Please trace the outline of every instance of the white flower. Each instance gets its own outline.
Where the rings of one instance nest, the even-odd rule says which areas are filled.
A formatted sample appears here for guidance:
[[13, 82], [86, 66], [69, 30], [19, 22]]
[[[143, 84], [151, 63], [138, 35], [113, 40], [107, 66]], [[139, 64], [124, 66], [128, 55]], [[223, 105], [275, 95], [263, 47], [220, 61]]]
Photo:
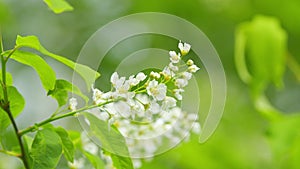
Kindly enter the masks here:
[[160, 106], [157, 102], [153, 101], [149, 103], [151, 104], [150, 105], [148, 111], [149, 111], [153, 114], [157, 114], [161, 111], [161, 107]]
[[110, 80], [110, 81], [113, 85], [114, 87], [119, 79], [119, 76], [117, 72], [114, 72], [111, 77]]
[[165, 67], [162, 72], [162, 73], [166, 79], [169, 79], [175, 75], [176, 74], [172, 71], [171, 71], [169, 67]]
[[171, 62], [174, 63], [178, 63], [180, 60], [180, 54], [178, 53], [177, 55], [175, 51], [170, 51], [169, 53]]
[[174, 66], [172, 63], [172, 61], [169, 65], [170, 70], [171, 70], [175, 72], [179, 70], [178, 66]]
[[192, 131], [197, 134], [200, 134], [201, 131], [201, 127], [199, 122], [195, 122], [192, 128]]
[[142, 72], [141, 72], [137, 74], [135, 78], [134, 79], [134, 75], [130, 76], [128, 82], [131, 86], [135, 86], [141, 82], [141, 81], [145, 80], [147, 76]]
[[192, 75], [191, 73], [187, 72], [183, 72], [182, 74], [182, 78], [188, 81], [189, 80], [191, 79]]
[[76, 159], [75, 158], [73, 163], [69, 162], [68, 161], [68, 166], [73, 169], [83, 169], [84, 167], [84, 159], [83, 158], [77, 159], [79, 160]]
[[167, 110], [171, 108], [176, 106], [176, 101], [173, 97], [165, 96], [167, 97], [163, 100], [162, 104], [162, 108], [163, 110]]
[[150, 76], [154, 78], [159, 79], [160, 78], [160, 74], [156, 72], [151, 71]]
[[123, 117], [127, 118], [130, 117], [131, 113], [130, 107], [127, 103], [123, 101], [119, 101], [119, 102], [114, 103], [115, 108], [118, 113]]
[[134, 167], [134, 168], [139, 169], [137, 168], [141, 168], [142, 164], [141, 160], [139, 159], [132, 159], [132, 160]]
[[182, 88], [186, 86], [188, 83], [189, 82], [185, 79], [180, 78], [175, 80], [175, 84], [178, 88]]
[[77, 99], [72, 97], [71, 99], [70, 97], [69, 104], [69, 108], [71, 111], [75, 111], [76, 110], [76, 106], [78, 105]]
[[141, 81], [145, 80], [147, 76], [142, 72], [141, 72], [137, 74], [136, 77], [137, 80]]
[[146, 89], [147, 89], [147, 93], [151, 96], [157, 100], [163, 100], [166, 96], [167, 89], [166, 85], [162, 83], [161, 84], [157, 84], [159, 83], [155, 80], [151, 80], [153, 81], [150, 81]]
[[185, 91], [182, 89], [174, 89], [173, 91], [175, 96], [178, 100], [182, 100], [182, 96], [181, 93]]
[[102, 96], [103, 92], [96, 88], [92, 88], [93, 94], [92, 98], [95, 104], [100, 104], [103, 100], [102, 101]]
[[197, 65], [192, 65], [188, 67], [188, 70], [193, 73], [197, 72], [197, 71], [201, 68], [197, 67]]
[[84, 144], [84, 150], [92, 154], [96, 155], [98, 153], [98, 149], [99, 150], [97, 145], [92, 142], [91, 142]]
[[184, 43], [184, 44], [180, 41], [178, 45], [178, 47], [180, 50], [182, 55], [185, 55], [190, 51], [191, 45], [187, 43]]
[[111, 99], [112, 99], [114, 94], [112, 93], [114, 92], [105, 92], [107, 93], [103, 93], [101, 97], [106, 100]]
[[187, 65], [190, 66], [194, 65], [194, 64], [193, 60], [189, 59], [187, 62]]
[[128, 82], [130, 86], [134, 86], [138, 84], [140, 82], [136, 77], [135, 79], [133, 74], [132, 76], [129, 77]]
[[[119, 77], [118, 73], [116, 72], [114, 72], [111, 77], [111, 82], [113, 86], [116, 90], [117, 91], [110, 96], [115, 97], [121, 97], [128, 98], [132, 94], [128, 95], [130, 87], [130, 85], [136, 83], [136, 81], [135, 83], [132, 75], [129, 80], [125, 80], [127, 79], [124, 77]], [[101, 96], [104, 97], [104, 94]]]

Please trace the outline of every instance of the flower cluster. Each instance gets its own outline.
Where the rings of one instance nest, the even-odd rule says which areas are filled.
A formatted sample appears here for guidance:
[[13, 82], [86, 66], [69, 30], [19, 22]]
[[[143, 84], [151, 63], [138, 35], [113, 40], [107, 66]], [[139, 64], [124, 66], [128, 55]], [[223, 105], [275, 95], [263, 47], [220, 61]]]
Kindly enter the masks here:
[[[194, 131], [199, 132], [201, 126], [197, 122], [197, 114], [188, 113], [180, 109], [180, 102], [183, 98], [184, 87], [188, 85], [188, 81], [192, 78], [192, 74], [198, 71], [199, 67], [194, 64], [193, 60], [189, 59], [185, 62], [183, 60], [184, 56], [190, 51], [191, 45], [185, 43], [179, 42], [178, 47], [181, 52], [169, 51], [170, 62], [160, 71], [141, 72], [128, 78], [120, 76], [117, 72], [113, 73], [110, 79], [112, 86], [112, 91], [104, 92], [96, 88], [92, 87], [93, 95], [93, 102], [97, 105], [112, 99], [118, 100], [117, 101], [90, 110], [90, 112], [100, 119], [108, 122], [108, 124], [116, 126], [125, 138], [131, 156], [135, 158], [133, 161], [136, 168], [140, 168], [141, 161], [136, 158], [143, 158], [152, 157], [158, 150], [166, 138], [171, 145], [178, 144], [182, 138], [188, 138], [189, 131], [193, 125]], [[74, 100], [70, 100], [71, 108], [75, 110], [77, 104]], [[109, 158], [102, 155], [107, 163], [111, 166], [109, 162]]]

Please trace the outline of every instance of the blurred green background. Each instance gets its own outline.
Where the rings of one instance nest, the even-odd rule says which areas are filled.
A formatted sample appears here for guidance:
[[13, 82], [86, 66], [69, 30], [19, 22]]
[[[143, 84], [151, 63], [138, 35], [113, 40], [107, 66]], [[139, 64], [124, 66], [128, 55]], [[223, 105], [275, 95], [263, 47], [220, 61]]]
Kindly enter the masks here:
[[[185, 142], [171, 151], [158, 156], [149, 162], [145, 162], [142, 168], [147, 169], [157, 168], [162, 169], [259, 169], [294, 168], [300, 167], [295, 160], [289, 160], [290, 156], [288, 152], [282, 151], [278, 153], [274, 152], [268, 137], [271, 124], [254, 107], [249, 94], [247, 85], [243, 84], [239, 78], [234, 65], [234, 43], [236, 27], [242, 22], [249, 21], [258, 14], [276, 17], [288, 34], [288, 51], [300, 63], [300, 57], [300, 0], [294, 0], [202, 0], [188, 0], [184, 1], [174, 0], [153, 0], [149, 1], [135, 0], [73, 0], [67, 1], [74, 7], [74, 11], [57, 15], [50, 11], [42, 1], [32, 0], [0, 0], [0, 16], [5, 49], [13, 48], [16, 35], [35, 35], [39, 37], [43, 45], [53, 52], [69, 58], [75, 60], [87, 39], [102, 26], [115, 19], [129, 14], [141, 12], [162, 12], [172, 14], [185, 19], [192, 23], [202, 30], [212, 42], [220, 56], [226, 73], [228, 89], [226, 106], [222, 120], [213, 136], [204, 144], [198, 144], [198, 136], [193, 135], [190, 142]], [[32, 70], [12, 62], [10, 70], [15, 76], [16, 85], [27, 100], [27, 104], [24, 112], [18, 119], [22, 126], [26, 126], [48, 116], [56, 102], [48, 100]], [[99, 84], [103, 89], [107, 88], [108, 83], [105, 82], [112, 71], [124, 57], [139, 49], [153, 47], [169, 49], [174, 47], [177, 41], [166, 37], [151, 35], [147, 35], [139, 37], [135, 37], [119, 44], [116, 48], [107, 55], [104, 66], [99, 69], [103, 76], [100, 80], [104, 82]], [[293, 73], [287, 67], [284, 77], [285, 88], [278, 91], [272, 86], [267, 89], [267, 94], [272, 104], [284, 113], [300, 112], [300, 87]], [[199, 72], [199, 77], [203, 77], [200, 82], [201, 104], [202, 111], [206, 111], [209, 107], [210, 95], [207, 91], [210, 83], [205, 75], [205, 70]], [[0, 167], [18, 165], [18, 161], [13, 160], [9, 157], [0, 154]], [[60, 70], [58, 76], [70, 79], [71, 70], [60, 69], [62, 67], [53, 62], [54, 67]], [[296, 146], [285, 142], [279, 142], [288, 147], [299, 147], [299, 142]], [[296, 128], [300, 126], [292, 125], [283, 132], [289, 133], [290, 128]], [[48, 113], [40, 113], [46, 109]], [[39, 90], [44, 96], [38, 95]], [[299, 119], [294, 125], [300, 123]], [[296, 157], [300, 157], [297, 153]]]

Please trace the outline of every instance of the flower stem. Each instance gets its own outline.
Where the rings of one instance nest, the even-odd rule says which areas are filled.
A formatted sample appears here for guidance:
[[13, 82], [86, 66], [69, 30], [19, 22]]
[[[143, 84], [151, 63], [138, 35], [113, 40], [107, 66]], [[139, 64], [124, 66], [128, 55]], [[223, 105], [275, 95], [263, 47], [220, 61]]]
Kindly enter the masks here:
[[19, 154], [15, 152], [3, 150], [0, 149], [0, 153], [4, 153], [4, 154], [17, 157], [21, 157], [21, 154]]
[[27, 133], [35, 131], [38, 128], [44, 125], [57, 120], [68, 117], [73, 116], [78, 113], [94, 108], [103, 106], [110, 103], [120, 100], [121, 99], [112, 99], [97, 105], [88, 106], [74, 111], [73, 111], [60, 115], [56, 116], [52, 116], [45, 120], [38, 123], [33, 126], [31, 126], [25, 129], [20, 131], [19, 134], [20, 135], [22, 136]]
[[[18, 127], [10, 109], [10, 103], [8, 97], [6, 81], [6, 60], [2, 54], [1, 56], [2, 74], [2, 84], [3, 96], [4, 96], [2, 101], [1, 99], [1, 107], [7, 114], [8, 115], [13, 127], [16, 134], [17, 138], [21, 151], [21, 153], [20, 158], [21, 158], [26, 169], [29, 169], [29, 167], [25, 154], [25, 149], [24, 145], [22, 141], [22, 137], [19, 133]], [[0, 33], [0, 53], [1, 55], [3, 51], [2, 38], [1, 31]]]

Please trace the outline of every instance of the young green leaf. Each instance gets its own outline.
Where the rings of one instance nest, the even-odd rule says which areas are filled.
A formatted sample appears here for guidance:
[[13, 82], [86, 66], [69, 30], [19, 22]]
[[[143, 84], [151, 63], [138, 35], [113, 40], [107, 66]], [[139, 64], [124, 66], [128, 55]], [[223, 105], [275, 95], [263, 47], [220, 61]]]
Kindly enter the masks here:
[[74, 160], [74, 153], [75, 151], [73, 143], [69, 136], [67, 132], [64, 128], [60, 127], [56, 127], [58, 128], [55, 128], [56, 133], [60, 136], [62, 142], [62, 146], [64, 155], [68, 161], [73, 162]]
[[38, 74], [40, 78], [44, 88], [48, 91], [54, 89], [56, 76], [55, 73], [51, 67], [39, 56], [35, 54], [23, 51], [15, 51], [11, 57], [11, 59], [13, 59], [20, 63], [27, 65], [35, 69]]
[[33, 160], [32, 169], [51, 169], [55, 168], [61, 156], [62, 152], [62, 144], [61, 140], [59, 136], [54, 130], [49, 128], [45, 128], [37, 132], [37, 133], [32, 144], [31, 153], [30, 155]]
[[53, 58], [54, 59], [64, 64], [72, 69], [76, 72], [85, 80], [88, 90], [90, 90], [91, 86], [97, 78], [100, 77], [100, 74], [87, 66], [81, 64], [75, 63], [72, 61], [66, 58], [52, 53], [45, 49], [40, 43], [37, 37], [33, 36], [28, 36], [24, 37], [20, 36], [17, 36], [16, 45], [20, 47], [27, 47], [32, 48], [42, 53], [43, 54]]
[[61, 106], [65, 105], [68, 101], [68, 92], [72, 92], [72, 93], [76, 94], [84, 99], [86, 103], [87, 103], [89, 99], [84, 95], [82, 93], [78, 87], [67, 81], [65, 80], [60, 79], [56, 80], [55, 88], [54, 89], [49, 91], [48, 94], [49, 95], [50, 95], [57, 100], [59, 106]]
[[34, 139], [28, 136], [24, 135], [23, 138], [24, 147], [25, 151], [25, 157], [27, 160], [29, 164], [30, 168], [32, 168], [32, 158], [30, 156], [31, 147], [33, 140]]
[[81, 150], [82, 148], [81, 133], [77, 131], [68, 131], [69, 136], [72, 141], [75, 148], [76, 149], [77, 149]]
[[[101, 143], [102, 147], [107, 151], [113, 154], [118, 154], [122, 155], [122, 156], [114, 155], [112, 155], [113, 160], [114, 162], [114, 166], [118, 168], [119, 169], [133, 169], [133, 165], [131, 159], [129, 158], [129, 154], [127, 146], [124, 138], [117, 128], [113, 126], [109, 126], [108, 123], [99, 119], [93, 115], [89, 113], [84, 113], [84, 115], [90, 123], [90, 128], [96, 138], [98, 138]], [[125, 155], [127, 157], [121, 157]]]
[[118, 169], [134, 169], [131, 158], [129, 157], [120, 156], [115, 154], [111, 154], [111, 157], [113, 161], [113, 165]]
[[96, 169], [103, 169], [105, 166], [103, 162], [100, 157], [92, 154], [88, 152], [85, 151], [83, 152], [86, 157], [94, 167]]
[[[21, 113], [24, 108], [25, 104], [25, 101], [23, 97], [18, 91], [15, 87], [11, 86], [9, 86], [8, 88], [7, 86], [8, 98], [10, 105], [10, 109], [14, 117], [16, 117]], [[1, 108], [0, 109], [0, 132], [6, 129], [9, 125], [11, 123], [6, 112]], [[1, 97], [3, 96], [3, 92], [1, 89], [0, 91], [0, 95]], [[2, 99], [4, 98], [0, 98]]]
[[[12, 86], [13, 84], [13, 80], [12, 75], [8, 72], [6, 72], [6, 85], [8, 86]], [[2, 71], [0, 71], [0, 81], [2, 81]]]
[[72, 11], [73, 9], [73, 8], [69, 3], [64, 0], [44, 0], [44, 1], [53, 12], [57, 14], [67, 11]]

